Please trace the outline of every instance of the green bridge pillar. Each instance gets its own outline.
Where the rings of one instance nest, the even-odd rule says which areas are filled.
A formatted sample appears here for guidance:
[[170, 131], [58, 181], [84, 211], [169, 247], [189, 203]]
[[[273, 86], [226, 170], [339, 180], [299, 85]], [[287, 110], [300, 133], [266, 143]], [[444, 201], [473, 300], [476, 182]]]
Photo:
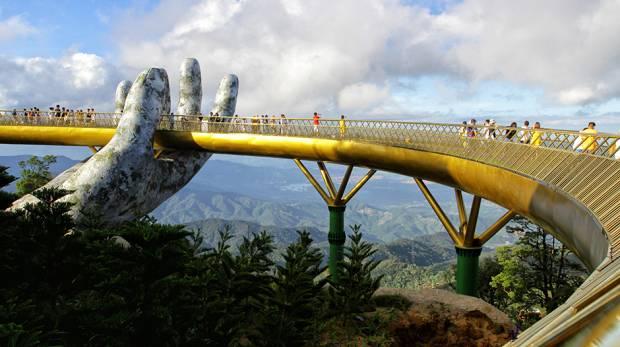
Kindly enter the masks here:
[[354, 165], [348, 165], [339, 187], [336, 187], [333, 182], [326, 166], [322, 161], [317, 162], [318, 167], [325, 184], [327, 191], [322, 187], [302, 162], [298, 159], [294, 159], [294, 161], [305, 176], [326, 203], [328, 207], [330, 217], [328, 237], [329, 245], [329, 250], [328, 269], [333, 281], [336, 282], [340, 279], [341, 263], [343, 259], [343, 252], [346, 236], [344, 229], [344, 213], [346, 205], [374, 174], [376, 170], [371, 168], [355, 185], [346, 195], [345, 193]]
[[479, 257], [481, 253], [481, 247], [473, 248], [463, 248], [459, 246], [455, 247], [457, 255], [456, 282], [456, 293], [471, 296], [477, 296], [478, 280]]
[[346, 206], [342, 205], [343, 206], [328, 206], [329, 212], [329, 230], [328, 234], [329, 248], [329, 253], [328, 266], [330, 274], [335, 282], [339, 281], [340, 273], [340, 263], [343, 259], [343, 250], [346, 239], [346, 235], [344, 229], [344, 214]]
[[474, 195], [472, 201], [470, 212], [468, 217], [465, 207], [462, 193], [459, 189], [455, 189], [455, 194], [460, 224], [457, 230], [431, 193], [422, 179], [414, 177], [414, 180], [427, 200], [448, 233], [455, 245], [457, 256], [456, 283], [456, 293], [477, 297], [479, 258], [482, 246], [494, 235], [500, 230], [516, 215], [516, 211], [510, 210], [506, 211], [501, 217], [478, 236], [476, 236], [476, 226], [482, 199], [481, 197]]

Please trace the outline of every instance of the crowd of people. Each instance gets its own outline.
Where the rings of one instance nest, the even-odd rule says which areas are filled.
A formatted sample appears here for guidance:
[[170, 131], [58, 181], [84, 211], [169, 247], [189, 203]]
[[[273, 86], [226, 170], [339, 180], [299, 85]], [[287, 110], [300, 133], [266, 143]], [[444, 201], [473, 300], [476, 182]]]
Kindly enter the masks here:
[[[235, 115], [229, 120], [234, 130], [238, 130], [243, 132], [250, 131], [257, 133], [278, 134], [283, 134], [287, 133], [289, 122], [285, 114], [281, 114], [279, 117], [275, 115], [270, 116], [265, 114], [261, 115], [255, 115], [251, 117], [247, 117], [243, 118]], [[209, 131], [209, 124], [212, 123], [211, 126], [217, 128], [217, 123], [221, 121], [219, 116], [216, 112], [215, 116], [211, 113], [208, 118], [198, 117], [201, 124], [201, 131]], [[319, 134], [320, 118], [320, 113], [314, 112], [312, 120], [312, 129], [315, 134]], [[341, 114], [338, 124], [338, 131], [340, 136], [343, 137], [346, 132], [345, 116]]]
[[180, 115], [180, 119], [171, 114], [164, 118], [165, 122], [161, 125], [165, 128], [184, 130], [214, 131], [233, 130], [244, 132], [269, 133], [274, 134], [283, 133], [289, 123], [287, 118], [283, 113], [279, 116], [273, 115], [255, 115], [251, 117], [239, 117], [237, 114], [231, 117], [221, 116], [217, 113], [210, 112], [208, 115], [202, 115], [190, 117]]
[[[222, 117], [217, 113], [211, 112], [209, 115], [196, 117], [197, 122], [193, 122], [182, 115], [181, 120], [184, 124], [189, 124], [189, 127], [194, 130], [200, 129], [200, 131], [220, 131], [225, 129], [243, 132], [249, 132], [267, 134], [286, 134], [288, 129], [289, 121], [285, 114], [276, 115], [258, 114], [251, 117], [239, 117], [237, 114], [232, 117]], [[175, 118], [172, 113], [166, 122], [165, 127], [172, 129], [187, 128], [182, 124], [175, 125]], [[312, 125], [314, 133], [319, 133], [320, 115], [316, 111], [313, 116]], [[344, 136], [346, 129], [345, 117], [341, 114], [338, 126], [340, 136]]]
[[[539, 146], [543, 145], [545, 141], [567, 141], [557, 137], [552, 139], [545, 136], [545, 130], [541, 127], [541, 123], [537, 121], [531, 128], [530, 123], [527, 119], [519, 129], [517, 122], [513, 122], [507, 127], [498, 127], [495, 120], [487, 118], [481, 126], [477, 125], [477, 120], [472, 118], [468, 121], [463, 121], [460, 133], [461, 137], [470, 138], [481, 137], [485, 139], [489, 139], [494, 140], [498, 138], [511, 142], [517, 142], [534, 146]], [[579, 132], [579, 136], [574, 139], [571, 144], [573, 150], [582, 153], [596, 153], [599, 148], [599, 142], [597, 138], [598, 131], [595, 122], [589, 122], [587, 127], [584, 128]], [[605, 144], [608, 154], [620, 160], [620, 139], [614, 143]]]
[[[166, 129], [199, 131], [230, 131], [249, 132], [265, 134], [288, 134], [289, 120], [284, 113], [279, 116], [263, 114], [257, 114], [251, 117], [227, 116], [222, 116], [218, 113], [211, 112], [207, 115], [191, 116], [175, 116], [173, 112], [163, 117], [161, 121], [161, 126]], [[537, 120], [531, 127], [529, 121], [525, 120], [520, 128], [515, 121], [506, 127], [498, 126], [494, 119], [486, 119], [482, 125], [477, 124], [477, 120], [473, 118], [468, 121], [463, 121], [459, 132], [461, 137], [468, 138], [483, 138], [489, 140], [500, 139], [506, 141], [537, 146], [544, 145], [546, 141], [557, 141], [557, 135], [554, 139], [545, 135], [545, 131]], [[12, 116], [19, 122], [23, 121], [23, 116], [33, 122], [41, 124], [45, 122], [68, 124], [88, 123], [94, 121], [98, 115], [94, 108], [80, 109], [72, 109], [55, 105], [44, 111], [36, 107], [26, 108], [22, 110], [13, 109]], [[590, 153], [596, 153], [600, 148], [595, 122], [589, 122], [587, 126], [580, 131], [579, 136], [572, 140], [572, 149], [577, 152]], [[604, 143], [605, 150], [616, 159], [620, 159], [620, 139], [614, 143]], [[337, 125], [330, 123], [330, 127], [337, 127], [336, 134], [343, 138], [347, 132], [347, 124], [344, 115], [340, 115]], [[312, 130], [315, 134], [319, 134], [321, 127], [321, 114], [314, 112], [311, 120]], [[119, 116], [114, 116], [116, 122]]]
[[10, 114], [18, 120], [18, 116], [24, 116], [29, 119], [39, 122], [45, 119], [67, 123], [71, 123], [75, 121], [83, 121], [90, 122], [96, 117], [96, 113], [94, 108], [89, 108], [85, 111], [82, 109], [71, 109], [57, 105], [55, 107], [51, 106], [48, 110], [42, 111], [38, 107], [24, 108], [22, 111], [15, 109]]
[[524, 144], [531, 144], [537, 146], [542, 145], [542, 137], [543, 133], [540, 122], [535, 122], [534, 126], [530, 128], [530, 124], [528, 120], [524, 121], [523, 125], [520, 129], [515, 121], [513, 122], [507, 127], [502, 130], [498, 127], [495, 120], [491, 119], [487, 119], [482, 126], [478, 126], [476, 119], [471, 118], [469, 122], [463, 121], [460, 133], [461, 136], [471, 138], [480, 136], [486, 139], [496, 139], [501, 136], [508, 141], [517, 141]]

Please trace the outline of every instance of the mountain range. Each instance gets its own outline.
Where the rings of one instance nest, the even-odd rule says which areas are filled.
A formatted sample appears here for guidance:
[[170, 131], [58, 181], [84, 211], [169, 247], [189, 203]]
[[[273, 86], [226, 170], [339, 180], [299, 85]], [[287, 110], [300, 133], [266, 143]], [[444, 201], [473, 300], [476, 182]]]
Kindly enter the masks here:
[[[162, 223], [181, 224], [203, 223], [216, 220], [232, 223], [247, 223], [265, 228], [279, 228], [315, 230], [324, 234], [328, 227], [329, 216], [325, 203], [291, 160], [225, 156], [213, 156], [191, 182], [150, 214]], [[367, 240], [382, 243], [387, 243], [445, 231], [417, 188], [408, 177], [390, 173], [378, 172], [348, 205], [345, 214], [345, 225], [361, 224]], [[457, 217], [452, 188], [430, 183], [429, 187], [456, 225]], [[490, 225], [504, 210], [491, 203], [484, 202], [480, 212], [479, 228]], [[10, 167], [9, 173], [19, 177], [18, 162], [30, 156], [0, 156], [0, 165]], [[50, 169], [55, 175], [78, 162], [60, 155]], [[512, 242], [514, 237], [504, 232], [492, 239], [490, 247]], [[328, 164], [335, 182], [344, 174], [345, 166]], [[351, 182], [363, 175], [365, 171], [356, 167]], [[307, 162], [307, 167], [319, 178], [318, 169]]]

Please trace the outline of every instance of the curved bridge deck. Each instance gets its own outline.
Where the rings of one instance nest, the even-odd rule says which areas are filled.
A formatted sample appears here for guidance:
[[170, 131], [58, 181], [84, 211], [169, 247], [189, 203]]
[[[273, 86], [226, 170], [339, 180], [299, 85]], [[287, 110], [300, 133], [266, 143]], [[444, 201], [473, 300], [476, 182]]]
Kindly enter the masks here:
[[[620, 160], [615, 160], [620, 150], [620, 138], [616, 135], [599, 133], [586, 135], [576, 132], [545, 129], [492, 128], [476, 127], [477, 137], [465, 137], [463, 125], [378, 121], [345, 121], [344, 126], [337, 120], [323, 120], [316, 128], [309, 119], [269, 119], [267, 123], [258, 123], [256, 119], [234, 119], [230, 122], [201, 121], [196, 117], [184, 116], [172, 118], [164, 116], [155, 138], [156, 149], [203, 150], [213, 152], [328, 161], [362, 166], [399, 173], [448, 185], [482, 197], [534, 220], [558, 238], [582, 259], [593, 273], [567, 302], [520, 335], [515, 344], [557, 344], [572, 336], [604, 311], [620, 305], [620, 210]], [[0, 114], [0, 143], [90, 146], [103, 146], [113, 137], [119, 115], [97, 114], [90, 119], [63, 118], [43, 116], [14, 116], [7, 112]], [[531, 144], [519, 143], [528, 139]]]

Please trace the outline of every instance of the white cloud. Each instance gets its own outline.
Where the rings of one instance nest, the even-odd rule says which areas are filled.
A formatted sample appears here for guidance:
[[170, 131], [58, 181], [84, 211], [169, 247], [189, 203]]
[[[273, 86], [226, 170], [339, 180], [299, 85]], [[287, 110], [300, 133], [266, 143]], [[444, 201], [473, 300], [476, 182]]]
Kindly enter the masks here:
[[87, 107], [95, 106], [101, 110], [110, 110], [113, 103], [115, 85], [120, 79], [120, 75], [115, 67], [107, 63], [98, 55], [75, 52], [57, 59], [37, 57], [29, 58], [0, 58], [0, 105], [7, 107], [45, 107], [49, 105], [59, 103], [72, 108]]
[[338, 99], [338, 105], [340, 109], [344, 111], [353, 110], [367, 110], [377, 106], [387, 100], [390, 96], [388, 88], [386, 87], [381, 88], [373, 84], [365, 83], [356, 83], [345, 87], [339, 92]]
[[62, 60], [62, 67], [70, 72], [74, 88], [81, 89], [97, 88], [106, 84], [108, 74], [106, 65], [103, 59], [95, 54], [79, 53], [74, 53]]
[[562, 103], [569, 104], [580, 104], [605, 100], [620, 95], [620, 42], [618, 34], [620, 30], [620, 0], [583, 1], [579, 0], [555, 0], [549, 1], [527, 0], [520, 1], [466, 0], [461, 4], [450, 9], [447, 13], [440, 15], [436, 22], [439, 30], [444, 30], [452, 43], [448, 52], [453, 64], [460, 67], [464, 78], [474, 80], [502, 80], [543, 87], [549, 96]]
[[580, 104], [588, 101], [593, 99], [595, 95], [592, 89], [588, 87], [577, 87], [569, 89], [563, 90], [558, 93], [558, 97], [561, 102], [567, 104]]
[[[477, 113], [542, 114], [548, 111], [568, 115], [584, 109], [590, 111], [620, 98], [620, 20], [620, 0], [552, 0], [546, 1], [470, 0], [441, 2], [444, 13], [432, 14], [426, 8], [410, 6], [399, 0], [315, 0], [311, 1], [293, 0], [162, 0], [154, 9], [109, 17], [116, 51], [110, 53], [125, 70], [124, 79], [133, 79], [140, 70], [150, 66], [165, 67], [171, 77], [174, 101], [177, 88], [178, 67], [184, 57], [198, 57], [202, 67], [206, 111], [221, 77], [233, 72], [240, 77], [239, 114], [287, 112], [291, 116], [306, 116], [315, 109], [331, 116], [344, 112], [351, 116], [412, 118], [412, 114], [440, 117]], [[116, 69], [97, 55], [77, 52], [58, 59], [42, 58], [17, 59], [0, 58], [0, 98], [2, 104], [38, 103], [44, 105], [61, 99], [104, 104], [111, 98], [120, 75]], [[495, 81], [512, 100], [494, 96]], [[430, 77], [446, 83], [419, 84], [402, 81], [423, 81]], [[33, 29], [20, 16], [12, 21]], [[0, 21], [0, 40], [8, 35]], [[31, 89], [42, 85], [50, 88], [32, 93]], [[23, 28], [20, 35], [29, 35], [33, 32]]]
[[[125, 34], [118, 33], [120, 58], [123, 63], [136, 69], [151, 65], [164, 65], [175, 80], [177, 67], [184, 57], [196, 57], [200, 61], [207, 90], [204, 96], [211, 97], [219, 79], [226, 73], [236, 73], [240, 79], [240, 97], [238, 108], [240, 114], [286, 112], [303, 116], [316, 109], [336, 111], [342, 90], [348, 107], [354, 107], [346, 88], [357, 83], [385, 85], [385, 80], [402, 73], [416, 74], [437, 68], [442, 59], [439, 44], [433, 43], [434, 35], [430, 30], [415, 30], [431, 24], [431, 16], [426, 10], [408, 7], [395, 0], [381, 2], [349, 0], [337, 1], [286, 1], [282, 0], [240, 1], [215, 0], [207, 2], [193, 2], [186, 11], [170, 14], [157, 9], [141, 18], [134, 15], [117, 25]], [[151, 28], [158, 22], [160, 35], [140, 28]], [[358, 108], [350, 111], [361, 111], [368, 106], [360, 99]], [[166, 8], [170, 6], [170, 0], [165, 0], [159, 7]], [[427, 54], [414, 56], [417, 49], [422, 50]]]
[[238, 74], [241, 82], [239, 113], [260, 113], [287, 112], [303, 114], [315, 109], [361, 113], [376, 105], [378, 110], [394, 109], [394, 100], [384, 94], [392, 91], [377, 86], [392, 85], [395, 80], [404, 76], [414, 78], [431, 75], [446, 75], [469, 83], [494, 80], [542, 89], [550, 103], [583, 104], [603, 101], [620, 96], [620, 41], [616, 38], [620, 29], [620, 0], [583, 1], [577, 0], [525, 1], [470, 0], [448, 7], [444, 13], [433, 15], [425, 8], [405, 5], [397, 0], [376, 1], [346, 0], [335, 2], [328, 0], [304, 1], [293, 0], [231, 1], [223, 0], [201, 1], [185, 1], [186, 10], [172, 10], [174, 1], [163, 0], [159, 7], [144, 16], [133, 14], [119, 25], [119, 49], [121, 62], [136, 69], [151, 65], [164, 65], [174, 76], [181, 59], [190, 56], [200, 59], [207, 84], [207, 96], [211, 96], [219, 78], [229, 72]]
[[38, 31], [25, 20], [20, 16], [13, 16], [4, 20], [0, 20], [0, 42], [5, 41], [9, 41], [15, 39], [19, 37], [24, 37], [34, 34]]

